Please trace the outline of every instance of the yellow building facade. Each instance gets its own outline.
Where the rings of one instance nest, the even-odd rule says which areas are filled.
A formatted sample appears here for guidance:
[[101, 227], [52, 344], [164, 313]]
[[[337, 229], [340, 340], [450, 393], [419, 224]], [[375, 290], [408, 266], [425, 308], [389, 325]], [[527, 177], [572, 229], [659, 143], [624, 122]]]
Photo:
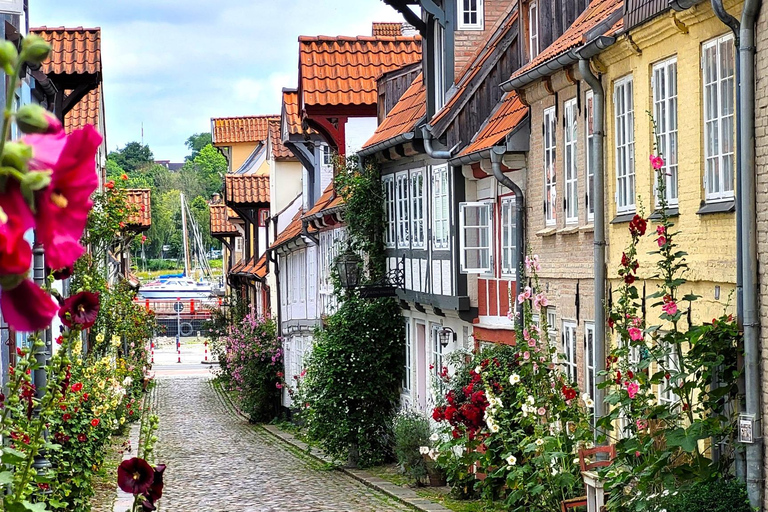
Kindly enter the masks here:
[[[682, 12], [669, 11], [631, 30], [595, 60], [601, 71], [606, 94], [605, 180], [606, 187], [608, 284], [615, 290], [620, 284], [618, 270], [623, 252], [630, 242], [628, 223], [634, 212], [649, 218], [656, 209], [656, 176], [648, 159], [652, 153], [662, 154], [667, 162], [669, 208], [679, 249], [685, 251], [689, 270], [684, 276], [689, 282], [680, 290], [682, 294], [693, 293], [701, 297], [692, 307], [693, 323], [709, 322], [713, 318], [736, 310], [736, 220], [733, 201], [736, 166], [735, 143], [735, 54], [732, 33], [714, 14], [708, 1]], [[646, 295], [654, 294], [658, 283], [651, 279], [659, 256], [647, 254], [658, 249], [655, 238], [645, 236], [638, 247], [640, 267], [637, 278], [645, 281]], [[738, 16], [744, 2], [725, 0], [727, 11]], [[650, 220], [648, 226], [649, 234], [654, 232], [658, 224]], [[659, 131], [663, 137], [657, 152], [654, 148]], [[651, 112], [659, 128], [655, 132]]]

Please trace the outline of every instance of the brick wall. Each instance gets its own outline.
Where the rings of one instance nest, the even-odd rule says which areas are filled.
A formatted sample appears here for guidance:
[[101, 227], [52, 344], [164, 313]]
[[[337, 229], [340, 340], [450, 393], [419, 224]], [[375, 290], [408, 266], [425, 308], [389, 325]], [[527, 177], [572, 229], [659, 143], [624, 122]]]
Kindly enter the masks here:
[[[763, 419], [768, 413], [768, 393], [765, 384], [768, 380], [768, 306], [768, 247], [768, 116], [768, 68], [768, 9], [763, 8], [758, 19], [756, 30], [756, 45], [757, 49], [756, 64], [756, 111], [755, 115], [756, 131], [757, 198], [758, 253], [759, 265], [761, 328], [761, 361], [763, 389], [762, 405], [763, 409]], [[764, 418], [762, 425], [764, 439], [768, 434], [768, 422]], [[764, 508], [768, 509], [768, 492], [764, 492]]]
[[484, 22], [482, 30], [457, 30], [455, 34], [455, 73], [454, 75], [457, 79], [466, 65], [470, 62], [480, 46], [495, 29], [500, 21], [502, 21], [512, 4], [509, 0], [482, 0], [484, 5]]

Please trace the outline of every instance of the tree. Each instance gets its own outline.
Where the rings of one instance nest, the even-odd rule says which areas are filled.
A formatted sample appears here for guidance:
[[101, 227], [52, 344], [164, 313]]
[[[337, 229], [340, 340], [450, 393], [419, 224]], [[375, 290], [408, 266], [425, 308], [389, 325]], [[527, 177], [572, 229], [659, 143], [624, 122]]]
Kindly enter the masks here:
[[143, 145], [138, 142], [130, 142], [123, 148], [109, 153], [108, 158], [129, 174], [153, 163], [154, 159], [153, 154], [148, 145]]
[[221, 190], [223, 183], [223, 178], [227, 171], [228, 167], [226, 158], [215, 148], [211, 144], [207, 144], [199, 153], [193, 161], [197, 171], [199, 180], [204, 188], [206, 198], [210, 198], [215, 193]]
[[212, 144], [212, 134], [207, 132], [205, 133], [197, 133], [189, 137], [185, 143], [191, 152], [185, 159], [187, 161], [195, 160], [200, 152], [207, 146]]

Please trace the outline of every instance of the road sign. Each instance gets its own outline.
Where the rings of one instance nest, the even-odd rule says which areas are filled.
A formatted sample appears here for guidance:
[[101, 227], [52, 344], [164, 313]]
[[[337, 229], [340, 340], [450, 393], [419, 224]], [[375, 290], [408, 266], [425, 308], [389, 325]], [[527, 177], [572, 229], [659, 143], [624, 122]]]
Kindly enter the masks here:
[[174, 302], [174, 311], [178, 313], [184, 311], [184, 304], [180, 302], [176, 302], [175, 304]]

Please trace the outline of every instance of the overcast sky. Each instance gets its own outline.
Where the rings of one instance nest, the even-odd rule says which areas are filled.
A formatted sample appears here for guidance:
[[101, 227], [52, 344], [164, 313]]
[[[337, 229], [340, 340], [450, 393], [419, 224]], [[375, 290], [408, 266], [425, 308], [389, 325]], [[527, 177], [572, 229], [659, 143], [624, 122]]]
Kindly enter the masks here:
[[143, 121], [145, 143], [149, 144], [156, 158], [182, 161], [187, 152], [184, 142], [192, 133], [210, 131], [210, 117], [280, 113], [281, 88], [297, 86], [298, 35], [370, 35], [372, 21], [402, 21], [399, 14], [379, 0], [132, 0], [30, 0], [30, 26], [101, 27], [107, 139], [110, 150], [141, 138], [141, 126]]

